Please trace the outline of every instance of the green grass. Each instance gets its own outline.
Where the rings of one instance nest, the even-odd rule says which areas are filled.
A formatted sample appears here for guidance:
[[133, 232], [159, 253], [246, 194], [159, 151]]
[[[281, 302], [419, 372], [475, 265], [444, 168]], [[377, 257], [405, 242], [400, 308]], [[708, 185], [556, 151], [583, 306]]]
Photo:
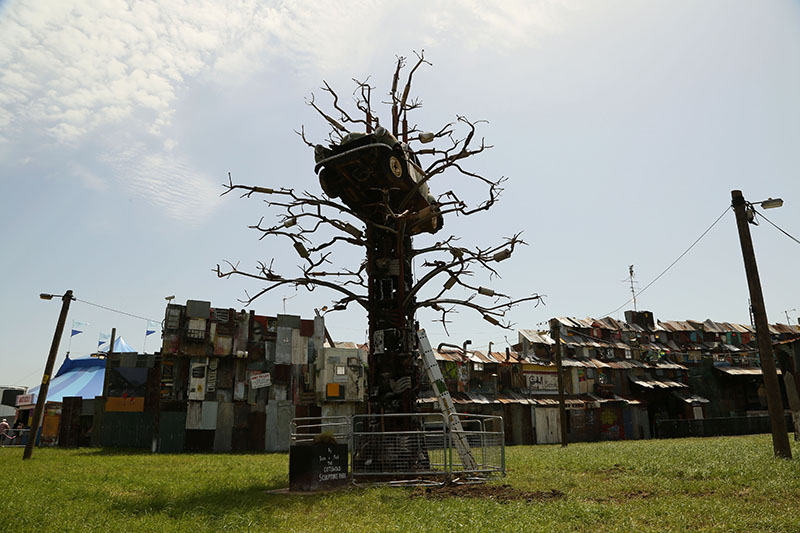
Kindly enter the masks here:
[[[508, 503], [470, 498], [428, 499], [411, 496], [412, 490], [383, 487], [358, 488], [322, 494], [304, 495], [275, 494], [269, 491], [288, 487], [288, 454], [217, 455], [160, 455], [123, 451], [35, 449], [32, 461], [21, 462], [22, 449], [0, 448], [0, 471], [3, 480], [0, 515], [12, 531], [338, 531], [693, 531], [800, 531], [800, 458], [790, 461], [774, 459], [769, 435], [740, 437], [571, 444], [566, 450], [557, 446], [513, 447], [507, 449], [508, 477], [498, 482], [526, 491], [563, 491], [563, 498], [539, 502], [515, 501]], [[794, 445], [793, 454], [800, 457], [800, 446]]]

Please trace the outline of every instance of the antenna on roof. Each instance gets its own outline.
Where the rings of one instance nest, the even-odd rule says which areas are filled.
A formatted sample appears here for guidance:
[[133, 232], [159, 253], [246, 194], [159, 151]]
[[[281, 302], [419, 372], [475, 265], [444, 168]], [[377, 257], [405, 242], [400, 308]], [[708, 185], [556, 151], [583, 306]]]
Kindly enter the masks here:
[[633, 307], [635, 312], [638, 311], [637, 306], [635, 285], [639, 282], [635, 282], [634, 265], [630, 264], [629, 267], [629, 277], [624, 280], [630, 282], [630, 288], [632, 296]]

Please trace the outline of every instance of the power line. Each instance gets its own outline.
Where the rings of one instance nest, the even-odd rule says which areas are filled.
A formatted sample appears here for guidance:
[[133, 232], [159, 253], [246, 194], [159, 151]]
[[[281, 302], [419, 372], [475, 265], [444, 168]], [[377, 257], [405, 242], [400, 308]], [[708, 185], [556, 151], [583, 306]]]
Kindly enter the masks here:
[[797, 243], [800, 244], [800, 240], [799, 240], [778, 226], [766, 217], [761, 211], [757, 211], [758, 215], [762, 218], [763, 218], [768, 222], [774, 227], [780, 231], [788, 237]]
[[24, 376], [16, 380], [12, 381], [12, 383], [20, 383], [32, 376], [43, 371], [45, 367], [42, 365], [37, 369], [30, 372]]
[[[732, 207], [728, 206], [718, 218], [681, 254], [655, 278], [643, 288], [636, 293], [634, 297], [639, 296], [657, 281], [686, 255], [724, 216]], [[633, 301], [633, 297], [614, 310], [601, 316], [609, 316], [615, 313]]]
[[105, 306], [76, 298], [75, 301], [76, 301], [92, 306], [123, 315], [142, 320], [156, 322], [160, 323], [162, 320], [153, 319], [140, 316], [130, 313], [122, 311]]

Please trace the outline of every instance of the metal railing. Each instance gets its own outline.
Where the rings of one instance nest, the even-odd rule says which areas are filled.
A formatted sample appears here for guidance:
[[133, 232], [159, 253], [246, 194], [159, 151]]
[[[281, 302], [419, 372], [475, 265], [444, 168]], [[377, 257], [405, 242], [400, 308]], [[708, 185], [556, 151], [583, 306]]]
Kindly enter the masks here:
[[9, 429], [4, 432], [4, 434], [0, 434], [0, 446], [7, 447], [17, 447], [24, 446], [27, 442], [30, 433], [30, 429]]
[[329, 416], [325, 417], [307, 417], [295, 418], [291, 420], [290, 434], [291, 444], [293, 445], [313, 443], [320, 435], [325, 434], [330, 435], [336, 439], [337, 443], [351, 445], [351, 419], [347, 416]]

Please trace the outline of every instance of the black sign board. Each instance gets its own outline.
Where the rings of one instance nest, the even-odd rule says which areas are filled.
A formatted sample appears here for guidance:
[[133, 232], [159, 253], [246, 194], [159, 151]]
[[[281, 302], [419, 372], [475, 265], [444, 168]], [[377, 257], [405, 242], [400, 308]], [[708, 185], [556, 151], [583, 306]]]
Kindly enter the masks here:
[[24, 391], [21, 389], [7, 389], [2, 391], [2, 396], [0, 399], [0, 404], [13, 407], [16, 407], [16, 401], [17, 397], [24, 394]]
[[304, 491], [323, 490], [346, 484], [348, 480], [348, 444], [321, 444], [294, 445], [290, 446], [290, 462], [289, 469], [290, 491]]

